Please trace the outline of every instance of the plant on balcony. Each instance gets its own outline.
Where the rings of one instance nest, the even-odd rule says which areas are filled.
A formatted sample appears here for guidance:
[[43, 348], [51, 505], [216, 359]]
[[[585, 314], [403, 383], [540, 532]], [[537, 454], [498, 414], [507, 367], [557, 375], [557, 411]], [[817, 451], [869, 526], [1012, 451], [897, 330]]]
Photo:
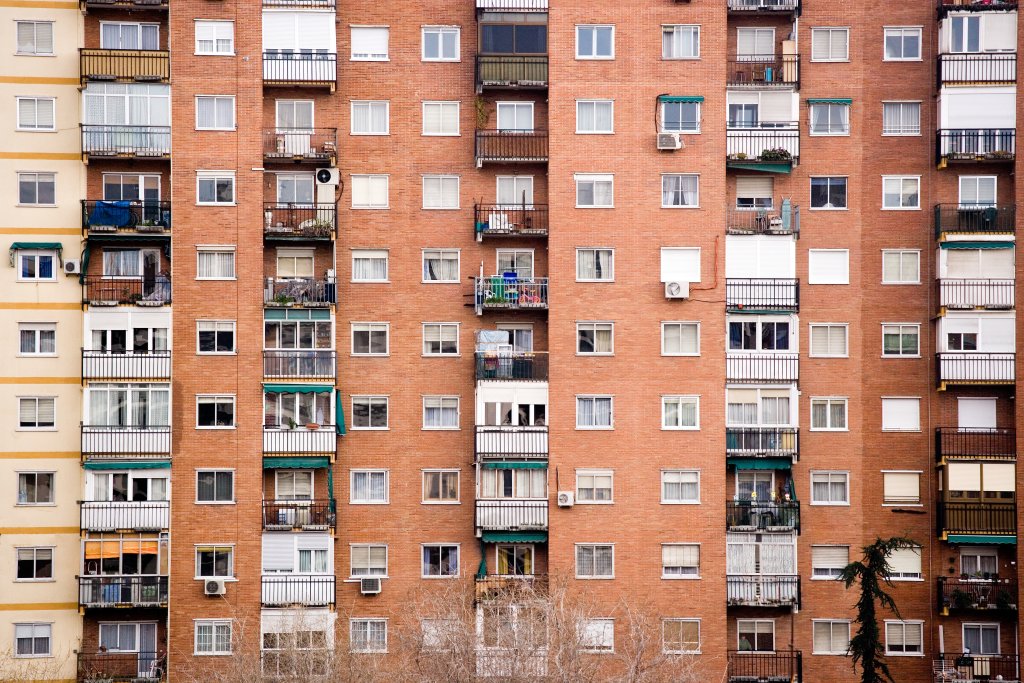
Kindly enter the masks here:
[[994, 603], [996, 608], [1000, 610], [1011, 610], [1016, 609], [1016, 606], [1012, 599], [1011, 593], [1005, 589], [1000, 589], [996, 594]]
[[306, 226], [305, 230], [310, 236], [317, 237], [330, 237], [332, 230], [332, 226], [331, 222], [320, 218], [317, 218], [310, 221]]
[[989, 156], [995, 159], [1012, 159], [1014, 156], [1013, 152], [1005, 150], [996, 150], [991, 152]]
[[790, 161], [792, 157], [791, 153], [784, 148], [772, 148], [763, 150], [759, 156], [760, 161]]
[[278, 293], [273, 300], [274, 303], [281, 306], [286, 306], [291, 305], [294, 301], [291, 297], [284, 293]]
[[958, 609], [965, 609], [969, 608], [973, 605], [973, 601], [970, 595], [966, 592], [956, 588], [951, 594], [949, 599], [951, 607]]

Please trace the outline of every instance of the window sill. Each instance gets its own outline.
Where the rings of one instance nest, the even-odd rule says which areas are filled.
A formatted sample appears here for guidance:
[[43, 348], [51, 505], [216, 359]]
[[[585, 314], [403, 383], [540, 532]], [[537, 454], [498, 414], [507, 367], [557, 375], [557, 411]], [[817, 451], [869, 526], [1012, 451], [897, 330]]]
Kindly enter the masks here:
[[889, 355], [883, 354], [879, 357], [882, 359], [898, 360], [903, 359], [919, 359], [923, 357], [920, 355], [909, 355], [911, 354], [903, 355]]
[[378, 575], [354, 576], [350, 575], [347, 579], [343, 579], [343, 582], [348, 583], [354, 583], [359, 582], [364, 579], [387, 579], [390, 577], [386, 574], [382, 575], [376, 574]]
[[923, 658], [925, 654], [921, 653], [906, 653], [890, 652], [886, 652], [885, 655], [887, 657], [914, 657]]
[[193, 502], [197, 505], [234, 505], [237, 503], [234, 501], [201, 501], [197, 500]]
[[16, 128], [16, 132], [37, 133], [56, 133], [59, 132], [55, 129], [43, 129], [21, 128]]
[[354, 500], [356, 501], [350, 500], [348, 505], [387, 505], [391, 503], [387, 500], [383, 501]]
[[421, 284], [433, 285], [446, 284], [460, 284], [460, 281], [456, 280], [456, 281], [429, 280], [428, 280], [421, 280]]
[[421, 358], [460, 358], [462, 354], [458, 353], [452, 354], [421, 354]]
[[59, 430], [55, 427], [18, 427], [14, 430], [17, 432], [56, 432]]
[[423, 505], [460, 505], [462, 501], [436, 501], [422, 500], [421, 503]]
[[879, 283], [884, 286], [907, 286], [920, 285], [921, 283], [920, 281], [914, 282], [884, 282]]
[[18, 353], [15, 357], [22, 358], [41, 358], [50, 359], [59, 358], [58, 354], [40, 354], [22, 353]]
[[574, 132], [577, 135], [613, 135], [615, 131], [582, 131], [578, 130]]
[[237, 127], [213, 128], [208, 128], [204, 127], [202, 128], [198, 127], [193, 130], [196, 132], [237, 132]]
[[351, 206], [350, 209], [353, 210], [386, 210], [390, 208], [388, 204], [387, 206]]
[[837, 656], [846, 657], [850, 655], [845, 652], [842, 653], [838, 652], [812, 652], [812, 656]]
[[812, 206], [808, 208], [811, 211], [849, 211], [848, 207], [816, 207]]
[[233, 52], [228, 53], [212, 52], [193, 52], [194, 56], [212, 56], [233, 57], [237, 54]]
[[44, 503], [15, 503], [15, 507], [56, 507], [58, 503], [54, 502], [48, 502]]
[[922, 433], [922, 430], [920, 428], [914, 429], [887, 429], [883, 428], [881, 431], [884, 433]]
[[672, 580], [670, 581], [682, 580], [686, 581], [691, 580], [698, 580], [702, 578], [698, 575], [667, 575], [663, 574], [661, 577], [662, 580]]
[[449, 206], [431, 207], [423, 206], [421, 210], [430, 211], [452, 211], [461, 210], [461, 206]]
[[390, 427], [361, 427], [351, 426], [348, 428], [352, 431], [390, 431]]
[[233, 653], [229, 652], [194, 652], [193, 655], [197, 657], [229, 657], [233, 656]]
[[848, 359], [850, 355], [833, 355], [813, 354], [809, 354], [807, 358], [816, 359]]
[[352, 137], [381, 137], [390, 136], [390, 132], [354, 132], [350, 131], [349, 135]]
[[422, 575], [419, 577], [423, 580], [452, 580], [461, 578], [461, 575], [457, 574], [449, 575]]
[[692, 432], [696, 432], [700, 431], [700, 427], [670, 427], [662, 426], [660, 431], [671, 431]]
[[461, 431], [461, 427], [429, 427], [425, 426], [421, 427], [421, 431], [430, 432], [457, 432]]
[[421, 133], [421, 137], [461, 137], [461, 133]]
[[812, 506], [829, 507], [850, 507], [850, 502], [816, 502], [812, 501], [808, 504]]
[[40, 278], [18, 278], [16, 281], [19, 283], [33, 283], [37, 284], [48, 283], [57, 283], [57, 278], [50, 279]]
[[920, 211], [922, 207], [888, 207], [882, 206], [880, 210], [887, 211]]
[[610, 279], [576, 279], [576, 283], [615, 283], [614, 277]]
[[666, 205], [662, 204], [661, 207], [663, 209], [701, 209], [700, 205]]
[[664, 357], [700, 357], [700, 353], [662, 353], [661, 356]]
[[220, 580], [231, 583], [240, 581], [235, 577], [219, 576], [194, 576], [194, 581], [199, 581]]
[[448, 58], [421, 58], [421, 61], [425, 63], [460, 63], [462, 60], [459, 58], [454, 59]]
[[615, 209], [614, 205], [575, 205], [575, 209]]
[[57, 208], [58, 204], [42, 204], [22, 203], [18, 203], [14, 206], [21, 208]]
[[390, 357], [390, 353], [353, 353], [349, 353], [352, 358], [383, 358]]
[[663, 500], [659, 502], [662, 505], [700, 505], [700, 500], [692, 501], [667, 501]]
[[612, 576], [583, 576], [577, 575], [574, 577], [578, 580], [612, 580], [616, 577]]
[[223, 352], [209, 352], [197, 351], [195, 355], [200, 356], [238, 356], [237, 351]]
[[615, 427], [611, 426], [577, 426], [574, 428], [578, 431], [613, 431]]
[[836, 582], [839, 580], [839, 576], [816, 576], [812, 575], [810, 578], [811, 581]]
[[41, 578], [37, 579], [33, 578], [15, 578], [13, 583], [22, 583], [26, 584], [30, 583], [34, 584], [51, 583], [55, 583], [57, 579], [53, 578]]
[[350, 280], [350, 283], [355, 284], [390, 284], [390, 280]]
[[921, 508], [925, 506], [921, 503], [887, 503], [883, 502], [882, 505], [884, 507], [901, 508], [910, 507]]
[[194, 428], [197, 430], [206, 431], [218, 431], [235, 430], [238, 428], [235, 426], [204, 426], [198, 425]]
[[195, 280], [198, 281], [237, 281], [238, 277], [196, 277]]
[[819, 132], [809, 131], [809, 137], [848, 137], [852, 134], [848, 131], [844, 132]]
[[922, 136], [920, 132], [914, 133], [887, 133], [883, 132], [881, 137], [920, 137]]

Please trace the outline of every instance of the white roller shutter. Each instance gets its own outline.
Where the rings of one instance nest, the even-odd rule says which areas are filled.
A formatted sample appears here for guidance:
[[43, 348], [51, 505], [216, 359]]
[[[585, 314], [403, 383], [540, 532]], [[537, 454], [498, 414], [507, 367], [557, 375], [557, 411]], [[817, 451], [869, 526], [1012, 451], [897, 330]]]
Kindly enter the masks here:
[[979, 333], [980, 324], [977, 317], [960, 317], [946, 316], [942, 321], [941, 329], [943, 333]]
[[849, 250], [810, 249], [809, 255], [808, 284], [849, 284]]
[[756, 237], [727, 235], [726, 240], [726, 249], [725, 262], [726, 278], [747, 278], [756, 277], [757, 269], [757, 246]]
[[984, 40], [983, 47], [984, 51], [1015, 51], [1017, 43], [1017, 33], [1016, 29], [1017, 19], [1016, 13], [993, 13], [982, 15], [982, 27], [981, 34]]
[[943, 99], [940, 103], [940, 111], [944, 111], [946, 115], [942, 127], [971, 129], [984, 128], [1015, 128], [1016, 110], [1016, 100], [1013, 91], [1003, 93], [958, 93], [948, 92], [943, 94]]
[[789, 92], [783, 91], [781, 92], [762, 92], [760, 95], [759, 117], [762, 122], [790, 122], [795, 120], [793, 109], [793, 105], [794, 95]]
[[331, 541], [330, 536], [323, 534], [301, 534], [296, 537], [297, 550], [331, 550]]
[[[388, 47], [389, 29], [385, 27], [353, 27], [351, 31], [351, 53], [354, 58], [377, 58], [386, 57], [388, 53]], [[331, 25], [333, 31], [333, 21]]]
[[1015, 465], [1012, 463], [984, 463], [982, 472], [983, 480], [983, 490], [989, 492], [1010, 492], [1015, 491], [1016, 485]]
[[947, 464], [948, 472], [948, 489], [952, 491], [981, 491], [981, 467], [980, 463], [969, 463], [951, 462]]
[[758, 271], [756, 277], [773, 278], [795, 278], [795, 241], [791, 238], [774, 236], [757, 236], [758, 244]]
[[889, 557], [888, 562], [894, 574], [906, 576], [911, 575], [920, 575], [922, 566], [921, 561], [921, 552], [920, 548], [902, 548], [893, 551]]
[[1008, 353], [1014, 351], [1015, 339], [1014, 318], [989, 318], [980, 319], [979, 351], [990, 352], [1003, 352]]
[[775, 48], [775, 38], [774, 29], [768, 28], [737, 28], [737, 44], [736, 53], [738, 57], [761, 56], [767, 57], [774, 56]]
[[297, 39], [297, 48], [310, 49], [332, 53], [336, 52], [336, 34], [334, 14], [321, 12], [303, 12], [297, 14], [296, 21]]
[[760, 99], [757, 92], [727, 92], [727, 104], [758, 104]]
[[980, 272], [984, 273], [985, 277], [994, 279], [1003, 278], [1015, 278], [1015, 250], [1011, 248], [1009, 249], [991, 249], [979, 250], [981, 263]]
[[812, 562], [812, 567], [816, 569], [820, 568], [841, 569], [849, 563], [849, 546], [811, 546]]
[[903, 472], [883, 472], [883, 498], [886, 503], [916, 503], [920, 501], [920, 474]]
[[296, 29], [297, 18], [296, 13], [264, 11], [263, 16], [263, 51], [276, 50], [294, 51], [298, 48]]
[[701, 277], [700, 255], [700, 248], [661, 248], [661, 282], [677, 281], [700, 282]]
[[774, 195], [773, 178], [769, 176], [739, 176], [736, 180], [736, 198], [772, 198]]
[[958, 398], [958, 426], [959, 430], [988, 429], [996, 428], [996, 398]]
[[262, 538], [262, 567], [263, 571], [289, 572], [294, 570], [295, 560], [295, 537], [290, 534], [264, 534]]
[[920, 398], [882, 398], [882, 430], [915, 431], [920, 430]]
[[968, 279], [980, 277], [980, 252], [983, 250], [965, 249], [948, 249], [943, 251], [945, 252], [946, 271], [945, 276], [949, 278], [966, 278]]

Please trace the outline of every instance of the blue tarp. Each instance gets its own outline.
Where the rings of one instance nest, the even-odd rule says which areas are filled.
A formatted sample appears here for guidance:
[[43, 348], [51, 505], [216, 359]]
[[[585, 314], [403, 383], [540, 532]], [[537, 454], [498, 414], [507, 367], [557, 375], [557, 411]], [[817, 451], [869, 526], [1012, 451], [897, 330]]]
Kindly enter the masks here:
[[132, 215], [130, 210], [131, 201], [97, 201], [93, 210], [90, 214], [88, 219], [90, 225], [96, 225], [122, 227], [130, 225], [132, 221]]

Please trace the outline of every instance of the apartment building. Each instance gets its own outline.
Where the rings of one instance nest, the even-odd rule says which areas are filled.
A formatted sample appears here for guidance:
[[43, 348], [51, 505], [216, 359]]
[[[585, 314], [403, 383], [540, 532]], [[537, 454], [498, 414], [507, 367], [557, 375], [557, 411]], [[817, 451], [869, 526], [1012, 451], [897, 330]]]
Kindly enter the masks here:
[[414, 632], [427, 642], [441, 625], [414, 606], [459, 584], [471, 585], [480, 677], [509, 675], [503, 653], [528, 639], [525, 610], [488, 608], [518, 587], [560, 585], [591, 603], [580, 642], [597, 659], [629, 647], [622, 600], [650, 611], [662, 652], [692, 660], [699, 676], [730, 682], [856, 680], [847, 652], [857, 596], [834, 579], [875, 537], [906, 536], [918, 545], [891, 556], [898, 611], [879, 624], [896, 681], [1021, 681], [1017, 530], [1015, 171], [1017, 4], [1000, 0], [927, 0], [881, 7], [806, 0], [469, 1], [411, 4], [324, 0], [84, 0], [81, 4], [44, 1], [0, 7], [18, 39], [0, 81], [9, 105], [0, 162], [8, 170], [10, 278], [0, 308], [8, 323], [10, 435], [2, 458], [11, 510], [0, 525], [1, 633], [13, 675], [82, 682], [192, 680], [254, 648], [267, 681], [327, 649], [388, 664]]

